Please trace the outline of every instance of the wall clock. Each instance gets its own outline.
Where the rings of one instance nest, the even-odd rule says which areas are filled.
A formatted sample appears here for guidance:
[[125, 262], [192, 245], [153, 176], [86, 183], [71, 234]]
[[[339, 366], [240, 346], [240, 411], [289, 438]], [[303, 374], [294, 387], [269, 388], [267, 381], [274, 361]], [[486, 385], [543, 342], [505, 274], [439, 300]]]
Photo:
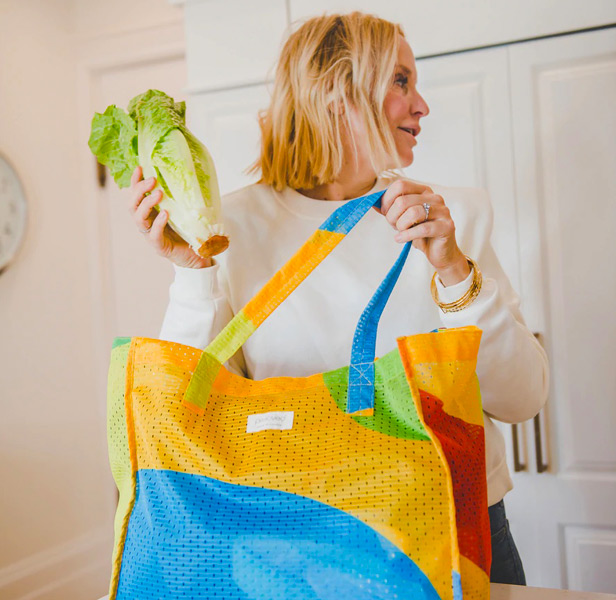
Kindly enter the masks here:
[[0, 274], [4, 271], [13, 260], [19, 249], [23, 240], [26, 228], [27, 218], [27, 205], [23, 186], [17, 173], [5, 157], [0, 154]]

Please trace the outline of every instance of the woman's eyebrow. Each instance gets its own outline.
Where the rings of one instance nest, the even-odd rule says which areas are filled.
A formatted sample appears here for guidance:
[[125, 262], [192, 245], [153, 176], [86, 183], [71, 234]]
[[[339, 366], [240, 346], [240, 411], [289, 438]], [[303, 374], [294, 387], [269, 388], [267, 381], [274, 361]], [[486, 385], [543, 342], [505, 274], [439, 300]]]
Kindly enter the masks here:
[[396, 67], [400, 69], [407, 75], [411, 75], [412, 71], [411, 69], [402, 64], [397, 64]]

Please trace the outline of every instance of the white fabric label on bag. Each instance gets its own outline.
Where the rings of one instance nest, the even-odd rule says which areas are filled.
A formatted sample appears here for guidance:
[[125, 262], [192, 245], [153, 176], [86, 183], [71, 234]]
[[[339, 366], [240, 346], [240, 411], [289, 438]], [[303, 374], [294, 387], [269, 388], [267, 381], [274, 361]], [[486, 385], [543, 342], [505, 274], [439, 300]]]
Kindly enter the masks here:
[[292, 429], [294, 414], [293, 410], [288, 412], [272, 412], [250, 415], [248, 416], [246, 433], [250, 433], [268, 430], [285, 430]]

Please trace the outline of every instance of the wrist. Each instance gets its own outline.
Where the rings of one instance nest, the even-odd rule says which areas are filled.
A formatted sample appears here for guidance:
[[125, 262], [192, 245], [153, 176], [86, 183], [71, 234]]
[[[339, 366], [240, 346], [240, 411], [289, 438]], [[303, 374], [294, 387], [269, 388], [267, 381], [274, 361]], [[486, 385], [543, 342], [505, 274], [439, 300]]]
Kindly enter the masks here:
[[463, 281], [469, 276], [471, 269], [467, 259], [460, 251], [458, 259], [455, 262], [444, 268], [437, 269], [438, 276], [443, 286], [447, 287], [455, 285]]
[[194, 257], [187, 260], [176, 261], [172, 260], [173, 263], [179, 267], [187, 269], [200, 270], [198, 269], [208, 268], [216, 264], [212, 257], [207, 258], [197, 257], [199, 258]]
[[[472, 276], [472, 281], [470, 286], [462, 296], [456, 299], [444, 302], [439, 298], [437, 279], [437, 272], [434, 273], [431, 283], [431, 294], [435, 302], [444, 313], [451, 312], [456, 312], [462, 310], [474, 302], [482, 288], [482, 274], [477, 264], [470, 257], [465, 257], [469, 266], [470, 271], [467, 280]], [[454, 291], [458, 294], [460, 285], [452, 285], [448, 288], [441, 283], [440, 287], [445, 296]]]

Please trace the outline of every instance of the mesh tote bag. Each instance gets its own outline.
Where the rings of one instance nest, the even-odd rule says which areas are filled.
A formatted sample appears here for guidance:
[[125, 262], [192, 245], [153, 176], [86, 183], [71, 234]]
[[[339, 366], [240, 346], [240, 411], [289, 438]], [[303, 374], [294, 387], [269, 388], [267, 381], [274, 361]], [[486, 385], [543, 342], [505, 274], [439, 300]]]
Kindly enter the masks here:
[[306, 377], [281, 377], [253, 380], [235, 375], [222, 366], [263, 322], [351, 230], [373, 205], [379, 206], [383, 191], [344, 203], [327, 220], [204, 350], [172, 342], [139, 337], [114, 339], [108, 381], [108, 426], [110, 465], [119, 491], [110, 595], [111, 599], [339, 600], [488, 598], [491, 555], [481, 400], [475, 369], [481, 333], [475, 326], [397, 337], [397, 347], [375, 361], [377, 323], [408, 255], [409, 241], [360, 317], [352, 344], [350, 363], [335, 370]]

